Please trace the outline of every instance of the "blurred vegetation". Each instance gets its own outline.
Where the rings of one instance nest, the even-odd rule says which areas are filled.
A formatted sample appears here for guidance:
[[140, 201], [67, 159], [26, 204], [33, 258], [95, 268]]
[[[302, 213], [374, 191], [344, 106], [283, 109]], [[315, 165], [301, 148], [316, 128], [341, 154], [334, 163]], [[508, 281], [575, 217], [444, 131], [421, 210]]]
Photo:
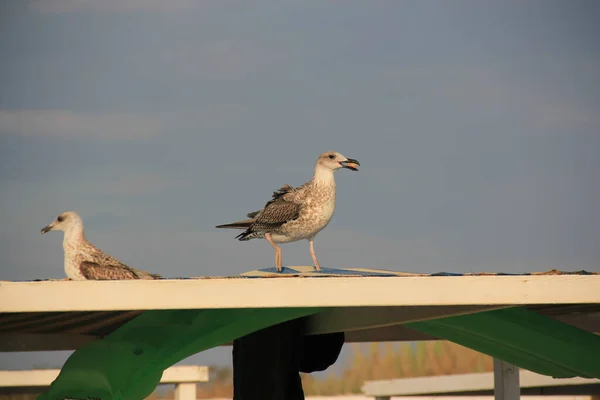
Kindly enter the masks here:
[[331, 372], [324, 378], [319, 378], [309, 375], [303, 375], [303, 387], [307, 395], [329, 395], [347, 393], [360, 393], [364, 381], [373, 380], [457, 374], [466, 373], [489, 372], [493, 371], [493, 358], [459, 345], [445, 341], [424, 341], [420, 342], [387, 343], [351, 344], [351, 356], [341, 374]]
[[[489, 372], [493, 371], [493, 361], [490, 357], [459, 345], [445, 341], [424, 341], [420, 342], [350, 344], [350, 356], [340, 372], [332, 372], [319, 376], [302, 374], [303, 386], [306, 395], [327, 395], [359, 393], [364, 381], [371, 380], [443, 375], [466, 373]], [[209, 366], [210, 376], [209, 382], [197, 384], [198, 399], [231, 398], [233, 389], [233, 379], [231, 367]], [[151, 396], [151, 400], [166, 399], [173, 399], [174, 385], [159, 387]], [[36, 395], [0, 395], [0, 400], [34, 400]]]

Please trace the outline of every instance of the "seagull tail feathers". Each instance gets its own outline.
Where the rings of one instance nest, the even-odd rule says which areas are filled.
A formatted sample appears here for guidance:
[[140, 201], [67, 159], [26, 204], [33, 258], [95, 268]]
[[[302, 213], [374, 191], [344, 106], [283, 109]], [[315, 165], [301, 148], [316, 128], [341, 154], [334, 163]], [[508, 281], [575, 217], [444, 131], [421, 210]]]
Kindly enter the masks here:
[[242, 241], [246, 241], [256, 237], [255, 233], [252, 229], [252, 224], [254, 223], [254, 219], [247, 219], [249, 220], [240, 221], [228, 224], [219, 225], [215, 228], [238, 229], [244, 229], [246, 230], [234, 238]]
[[227, 224], [219, 225], [216, 226], [216, 228], [237, 229], [245, 229], [249, 228], [254, 221], [253, 219], [247, 219], [249, 220], [245, 220]]
[[245, 231], [235, 237], [237, 239], [240, 241], [247, 241], [252, 239], [256, 237], [256, 236], [255, 232], [252, 231], [252, 227], [248, 227]]

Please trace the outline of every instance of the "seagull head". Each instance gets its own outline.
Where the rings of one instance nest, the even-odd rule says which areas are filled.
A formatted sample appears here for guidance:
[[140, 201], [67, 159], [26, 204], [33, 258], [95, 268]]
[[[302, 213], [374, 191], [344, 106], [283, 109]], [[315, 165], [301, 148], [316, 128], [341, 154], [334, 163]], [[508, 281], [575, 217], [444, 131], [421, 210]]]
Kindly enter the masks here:
[[77, 213], [72, 211], [70, 211], [59, 214], [53, 222], [45, 227], [41, 230], [41, 234], [43, 234], [53, 230], [62, 231], [66, 232], [75, 226], [82, 225], [82, 221], [80, 217]]
[[334, 171], [341, 168], [346, 168], [354, 171], [358, 171], [357, 167], [361, 165], [356, 159], [348, 158], [338, 152], [333, 151], [329, 151], [320, 155], [317, 161], [317, 166], [324, 168]]

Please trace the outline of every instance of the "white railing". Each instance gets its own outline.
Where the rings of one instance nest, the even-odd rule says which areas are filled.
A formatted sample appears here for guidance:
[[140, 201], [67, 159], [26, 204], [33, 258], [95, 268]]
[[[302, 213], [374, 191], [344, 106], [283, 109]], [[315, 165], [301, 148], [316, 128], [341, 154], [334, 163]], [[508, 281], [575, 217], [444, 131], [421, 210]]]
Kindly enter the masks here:
[[[162, 384], [175, 384], [175, 400], [196, 400], [196, 384], [202, 382], [208, 382], [209, 378], [208, 366], [175, 366], [165, 370], [160, 382]], [[0, 370], [0, 388], [12, 388], [16, 389], [31, 388], [47, 388], [57, 377], [60, 371], [59, 369], [44, 369], [40, 370]]]
[[[496, 368], [496, 373], [481, 373], [409, 378], [388, 380], [368, 381], [364, 383], [362, 390], [365, 395], [381, 400], [388, 400], [394, 397], [407, 398], [411, 396], [442, 396], [457, 397], [458, 393], [489, 391], [495, 390], [496, 399], [519, 399], [520, 388], [548, 388], [562, 386], [591, 385], [600, 385], [600, 379], [587, 379], [581, 378], [557, 379], [516, 368], [516, 379], [498, 373], [501, 368]], [[571, 398], [582, 396], [565, 396]], [[470, 395], [469, 399], [475, 399]]]

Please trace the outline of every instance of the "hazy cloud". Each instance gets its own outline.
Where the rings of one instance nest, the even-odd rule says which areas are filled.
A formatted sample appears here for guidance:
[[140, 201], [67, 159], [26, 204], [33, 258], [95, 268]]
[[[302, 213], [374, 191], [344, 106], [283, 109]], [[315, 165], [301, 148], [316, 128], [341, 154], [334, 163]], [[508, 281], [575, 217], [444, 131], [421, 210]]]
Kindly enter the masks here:
[[[163, 70], [173, 73], [184, 79], [224, 80], [229, 79], [241, 79], [250, 77], [255, 74], [276, 69], [286, 58], [286, 54], [268, 46], [264, 43], [260, 44], [252, 40], [238, 38], [234, 39], [222, 39], [190, 44], [181, 43], [164, 49], [158, 54], [157, 60]], [[146, 59], [131, 60], [138, 65]]]
[[159, 119], [147, 116], [143, 116], [124, 113], [80, 113], [64, 110], [6, 110], [0, 110], [0, 134], [12, 136], [28, 136], [51, 137], [65, 139], [83, 138], [101, 140], [130, 140], [150, 138], [162, 133], [162, 124]]
[[170, 0], [166, 1], [160, 0], [104, 0], [100, 1], [90, 0], [36, 0], [30, 3], [31, 10], [43, 13], [61, 13], [84, 12], [141, 12], [145, 11], [154, 12], [162, 12], [177, 11], [189, 9], [199, 6], [200, 2], [192, 0]]
[[121, 195], [134, 194], [139, 194], [158, 193], [173, 187], [183, 187], [182, 183], [167, 179], [164, 175], [148, 173], [128, 173], [126, 174], [120, 174], [113, 179], [108, 179], [101, 183], [95, 188], [98, 190]]
[[[426, 100], [430, 106], [438, 106], [443, 110], [440, 115], [449, 114], [469, 116], [463, 119], [464, 123], [499, 120], [504, 123], [508, 120], [524, 129], [521, 134], [543, 134], [560, 129], [567, 129], [564, 133], [572, 133], [573, 129], [591, 131], [600, 129], [600, 116], [596, 110], [572, 94], [576, 87], [573, 83], [569, 94], [563, 96], [556, 93], [557, 89], [528, 78], [529, 74], [521, 73], [508, 74], [497, 66], [491, 65], [478, 65], [460, 62], [448, 65], [444, 64], [415, 67], [396, 65], [384, 68], [381, 74], [373, 79], [386, 87], [385, 92], [411, 91], [415, 82], [420, 82], [420, 89], [416, 91], [413, 98]], [[570, 67], [569, 74], [578, 75], [577, 79], [584, 81], [586, 77], [581, 75], [574, 64]], [[590, 68], [580, 68], [582, 73], [587, 73], [590, 80], [594, 79]]]

